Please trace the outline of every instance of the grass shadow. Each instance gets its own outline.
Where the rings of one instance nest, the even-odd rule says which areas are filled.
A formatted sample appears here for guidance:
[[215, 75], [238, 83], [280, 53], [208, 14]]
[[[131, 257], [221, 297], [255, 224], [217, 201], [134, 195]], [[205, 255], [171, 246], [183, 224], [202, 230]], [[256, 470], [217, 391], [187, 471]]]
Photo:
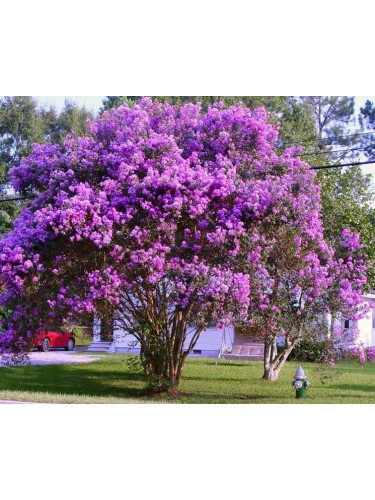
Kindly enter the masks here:
[[120, 371], [93, 368], [93, 366], [71, 365], [47, 365], [16, 368], [1, 368], [0, 390], [36, 392], [55, 394], [79, 395], [128, 398], [141, 398], [146, 397], [145, 382], [142, 374], [124, 370]]
[[336, 390], [355, 391], [368, 392], [373, 393], [375, 398], [375, 386], [370, 386], [362, 384], [335, 384], [335, 385], [331, 387], [327, 385], [324, 389]]

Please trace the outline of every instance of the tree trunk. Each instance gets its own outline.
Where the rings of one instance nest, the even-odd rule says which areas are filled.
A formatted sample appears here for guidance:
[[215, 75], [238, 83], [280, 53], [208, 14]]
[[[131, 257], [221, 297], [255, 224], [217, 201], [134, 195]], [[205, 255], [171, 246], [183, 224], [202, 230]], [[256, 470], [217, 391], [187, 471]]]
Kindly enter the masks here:
[[147, 387], [148, 391], [154, 394], [168, 392], [172, 394], [179, 394], [178, 388], [180, 383], [183, 367], [187, 356], [194, 346], [202, 330], [198, 329], [193, 335], [190, 344], [185, 347], [185, 342], [187, 334], [188, 320], [188, 314], [184, 311], [176, 311], [169, 331], [162, 332], [148, 329], [142, 336], [142, 341], [141, 358], [147, 380]]
[[276, 343], [276, 339], [269, 341], [265, 341], [264, 360], [264, 371], [262, 379], [270, 381], [276, 381], [282, 368], [295, 345], [295, 341], [293, 342], [287, 340], [285, 348], [282, 351], [278, 352]]
[[276, 381], [278, 377], [278, 374], [273, 367], [274, 366], [269, 366], [264, 368], [264, 373], [262, 378], [263, 380]]

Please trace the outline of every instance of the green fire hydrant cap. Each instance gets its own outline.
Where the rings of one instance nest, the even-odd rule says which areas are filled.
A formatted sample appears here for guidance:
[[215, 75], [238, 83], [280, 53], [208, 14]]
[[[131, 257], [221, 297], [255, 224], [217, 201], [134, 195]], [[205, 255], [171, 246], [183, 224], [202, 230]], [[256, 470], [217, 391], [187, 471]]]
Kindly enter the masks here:
[[304, 372], [301, 365], [299, 365], [294, 376], [294, 379], [297, 380], [305, 380], [307, 377]]

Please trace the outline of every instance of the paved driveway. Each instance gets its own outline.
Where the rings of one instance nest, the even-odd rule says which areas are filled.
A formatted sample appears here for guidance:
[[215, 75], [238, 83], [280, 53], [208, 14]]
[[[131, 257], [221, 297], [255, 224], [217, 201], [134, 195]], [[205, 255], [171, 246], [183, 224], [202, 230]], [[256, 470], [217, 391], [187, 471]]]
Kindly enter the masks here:
[[34, 352], [30, 353], [30, 359], [31, 365], [39, 365], [62, 364], [87, 363], [101, 359], [102, 356], [98, 355], [80, 354], [78, 355], [73, 352], [61, 351], [55, 350], [57, 351], [41, 352]]

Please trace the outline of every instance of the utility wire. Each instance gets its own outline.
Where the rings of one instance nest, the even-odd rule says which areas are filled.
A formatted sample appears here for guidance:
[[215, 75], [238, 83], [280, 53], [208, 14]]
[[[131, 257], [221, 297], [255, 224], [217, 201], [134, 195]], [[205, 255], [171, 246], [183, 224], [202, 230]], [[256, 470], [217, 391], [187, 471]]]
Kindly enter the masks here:
[[367, 131], [369, 132], [356, 133], [339, 135], [330, 137], [326, 137], [319, 139], [315, 137], [310, 140], [307, 139], [303, 141], [292, 141], [283, 145], [285, 147], [295, 144], [301, 145], [304, 144], [313, 144], [311, 143], [319, 144], [323, 143], [325, 141], [333, 141], [337, 139], [337, 138], [350, 137], [354, 137], [366, 135], [371, 135], [375, 134], [375, 131]]
[[350, 149], [337, 150], [327, 151], [323, 151], [307, 153], [301, 154], [300, 157], [310, 156], [321, 155], [326, 155], [334, 153], [349, 153], [353, 151], [362, 151], [366, 149], [367, 148], [354, 148]]
[[343, 164], [332, 165], [312, 166], [311, 169], [318, 170], [322, 169], [339, 168], [349, 166], [353, 166], [369, 164], [375, 164], [375, 160], [370, 161], [358, 162], [354, 162]]
[[34, 199], [31, 197], [16, 197], [14, 198], [4, 198], [0, 199], [0, 202], [19, 201], [22, 200], [27, 200]]

